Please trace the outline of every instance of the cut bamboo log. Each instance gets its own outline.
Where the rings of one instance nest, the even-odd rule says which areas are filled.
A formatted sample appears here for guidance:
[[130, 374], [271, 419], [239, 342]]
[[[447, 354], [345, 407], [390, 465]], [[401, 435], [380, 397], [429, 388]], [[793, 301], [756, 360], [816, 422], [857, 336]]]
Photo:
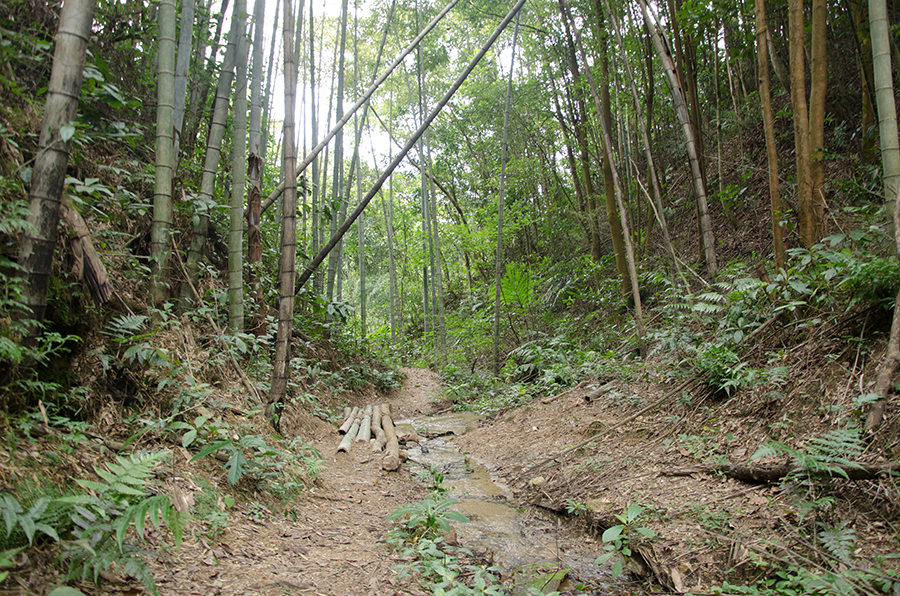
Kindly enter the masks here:
[[360, 425], [360, 421], [358, 418], [353, 420], [353, 422], [349, 430], [341, 441], [337, 449], [337, 452], [349, 452], [352, 444], [353, 439], [357, 434]]
[[391, 404], [389, 403], [383, 403], [381, 406], [382, 414], [387, 414], [388, 416], [392, 416]]
[[361, 442], [368, 442], [371, 437], [371, 416], [367, 414], [364, 417], [358, 433], [356, 437], [356, 441]]
[[365, 406], [365, 410], [364, 411], [365, 415], [367, 415], [371, 416], [373, 412], [373, 406], [370, 404]]
[[347, 434], [354, 420], [357, 416], [359, 408], [353, 408], [339, 429], [339, 434]]
[[345, 406], [343, 409], [343, 415], [342, 417], [346, 420], [351, 415], [352, 411], [352, 410], [349, 406]]
[[382, 425], [381, 419], [382, 415], [380, 406], [373, 409], [372, 424], [372, 430], [375, 436], [371, 448], [373, 453], [378, 453], [382, 451], [386, 442], [385, 434]]
[[397, 470], [400, 466], [399, 444], [390, 414], [386, 413], [382, 410], [381, 422], [383, 427], [386, 439], [385, 452], [382, 461], [382, 468], [389, 471]]

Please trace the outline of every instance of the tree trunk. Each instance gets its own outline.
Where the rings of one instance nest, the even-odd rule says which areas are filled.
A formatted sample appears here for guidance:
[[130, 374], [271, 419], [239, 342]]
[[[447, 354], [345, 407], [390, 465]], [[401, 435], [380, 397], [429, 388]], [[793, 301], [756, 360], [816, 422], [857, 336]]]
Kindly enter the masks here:
[[199, 264], [205, 249], [209, 227], [209, 212], [216, 204], [214, 197], [215, 178], [217, 172], [229, 103], [229, 99], [235, 64], [236, 46], [240, 19], [232, 17], [232, 25], [222, 67], [217, 85], [213, 116], [209, 131], [200, 188], [195, 204], [195, 211], [193, 225], [193, 234], [187, 257], [187, 276], [190, 283], [183, 285], [181, 291], [182, 300], [192, 300], [190, 285], [197, 286]]
[[[602, 142], [602, 162], [604, 177], [604, 190], [607, 221], [610, 229], [613, 247], [616, 255], [617, 270], [620, 278], [620, 295], [624, 301], [627, 297], [629, 286], [629, 272], [624, 241], [624, 229], [620, 222], [616, 204], [616, 194], [612, 169], [612, 147], [606, 142]], [[611, 108], [609, 70], [605, 34], [600, 41], [600, 60], [602, 81], [601, 96], [602, 111], [601, 118], [608, 123], [612, 121]]]
[[827, 31], [827, 0], [812, 0], [812, 31], [810, 72], [811, 76], [809, 107], [809, 133], [811, 200], [813, 223], [812, 237], [813, 243], [818, 242], [825, 234], [824, 223], [825, 194], [824, 171], [824, 127], [827, 84], [826, 55]]
[[39, 335], [46, 308], [48, 286], [54, 250], [56, 245], [61, 201], [69, 154], [70, 124], [75, 120], [81, 91], [82, 74], [87, 45], [90, 38], [95, 0], [65, 0], [61, 10], [47, 97], [29, 193], [29, 227], [23, 232], [19, 247], [18, 262], [25, 282], [23, 311], [16, 314], [22, 321], [30, 319], [36, 324], [28, 329], [31, 337]]
[[296, 102], [297, 73], [294, 48], [294, 18], [292, 0], [285, 0], [283, 37], [285, 89], [285, 112], [283, 146], [285, 188], [284, 192], [280, 258], [279, 262], [280, 290], [273, 376], [268, 397], [270, 419], [277, 420], [277, 404], [281, 404], [285, 399], [289, 374], [290, 346], [293, 314], [296, 249], [296, 225], [297, 189], [294, 115]]
[[815, 213], [812, 206], [812, 182], [811, 178], [809, 120], [805, 87], [803, 0], [789, 0], [789, 34], [790, 52], [791, 98], [794, 128], [796, 174], [797, 180], [799, 226], [801, 243], [807, 248], [811, 247], [816, 241]]
[[272, 73], [273, 66], [276, 60], [275, 48], [276, 46], [279, 11], [281, 0], [276, 0], [272, 34], [269, 51], [265, 81], [265, 92], [263, 100], [263, 111], [261, 129], [260, 149], [259, 154], [265, 164], [268, 139], [270, 133], [269, 118], [271, 99], [271, 91], [270, 84], [273, 80]]
[[158, 305], [167, 299], [169, 270], [168, 261], [170, 231], [172, 220], [172, 186], [175, 157], [173, 146], [175, 86], [175, 0], [161, 0], [158, 11], [159, 37], [157, 92], [156, 171], [154, 190], [153, 217], [151, 228], [151, 272], [150, 297], [153, 304]]
[[243, 301], [243, 226], [244, 198], [246, 183], [247, 127], [247, 97], [248, 43], [245, 18], [246, 8], [246, 0], [236, 0], [234, 19], [239, 19], [239, 33], [237, 42], [236, 75], [234, 94], [234, 131], [232, 151], [232, 181], [230, 211], [230, 228], [228, 240], [228, 311], [229, 329], [235, 334], [243, 331], [244, 308]]
[[493, 330], [493, 374], [499, 377], [500, 365], [499, 349], [500, 339], [500, 328], [502, 287], [501, 283], [504, 269], [503, 252], [503, 219], [505, 196], [506, 165], [508, 154], [508, 129], [510, 108], [513, 83], [514, 66], [519, 27], [519, 17], [517, 16], [513, 39], [512, 52], [504, 113], [504, 124], [501, 143], [501, 164], [500, 181], [498, 201], [496, 259], [495, 264], [495, 296]]
[[[883, 173], [884, 197], [887, 213], [894, 213], [898, 194], [900, 190], [900, 144], [898, 144], [898, 133], [897, 116], [892, 79], [890, 40], [890, 33], [885, 0], [869, 0], [869, 22], [872, 42], [874, 82], [879, 125], [879, 131]], [[898, 233], [891, 221], [893, 235]]]
[[248, 154], [248, 171], [250, 186], [248, 194], [247, 237], [248, 250], [247, 259], [249, 267], [248, 286], [255, 302], [251, 327], [254, 333], [261, 335], [265, 333], [266, 302], [260, 281], [262, 260], [262, 242], [260, 226], [261, 181], [264, 164], [261, 143], [262, 98], [263, 54], [263, 32], [265, 9], [265, 0], [256, 0], [254, 7], [253, 51]]
[[755, 0], [755, 9], [756, 13], [759, 86], [762, 107], [764, 131], [766, 142], [772, 224], [773, 244], [775, 255], [776, 270], [781, 270], [786, 266], [785, 248], [782, 237], [781, 218], [783, 209], [781, 204], [778, 159], [772, 111], [767, 51], [767, 23], [765, 12], [764, 0]]
[[695, 131], [692, 126], [681, 85], [675, 71], [675, 66], [670, 52], [650, 16], [645, 0], [639, 0], [642, 10], [644, 21], [662, 63], [672, 93], [676, 115], [681, 125], [689, 158], [697, 201], [699, 222], [702, 233], [705, 262], [708, 275], [714, 278], [717, 268], [715, 242], [708, 210], [706, 186], [695, 141]]
[[[224, 17], [230, 0], [224, 0], [218, 10], [218, 17], [215, 31], [210, 44], [210, 55], [206, 67], [206, 77], [202, 78], [200, 88], [192, 90], [190, 101], [191, 115], [189, 120], [192, 129], [184, 136], [189, 143], [184, 146], [187, 152], [192, 158], [195, 143], [201, 120], [204, 120], [201, 113], [206, 107], [210, 85], [207, 81], [213, 77], [214, 73]], [[200, 36], [198, 48], [201, 61], [205, 50], [205, 36]], [[208, 21], [209, 15], [207, 9], [204, 21]]]
[[177, 62], [175, 67], [174, 96], [174, 120], [173, 167], [177, 166], [182, 131], [183, 127], [191, 53], [194, 24], [195, 0], [183, 0], [177, 54]]

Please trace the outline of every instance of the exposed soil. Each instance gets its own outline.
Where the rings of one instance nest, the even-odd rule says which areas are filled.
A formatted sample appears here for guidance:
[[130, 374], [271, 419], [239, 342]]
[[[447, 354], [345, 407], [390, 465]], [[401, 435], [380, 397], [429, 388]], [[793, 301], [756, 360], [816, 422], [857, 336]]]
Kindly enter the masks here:
[[[326, 465], [315, 486], [293, 503], [288, 512], [254, 511], [244, 507], [231, 514], [225, 534], [213, 541], [205, 542], [186, 541], [180, 553], [173, 553], [156, 578], [162, 595], [205, 594], [317, 594], [340, 596], [355, 594], [423, 594], [414, 582], [398, 582], [394, 567], [400, 560], [381, 540], [390, 528], [387, 518], [396, 508], [421, 499], [428, 494], [423, 485], [403, 466], [398, 473], [381, 470], [381, 458], [371, 454], [368, 445], [355, 444], [349, 453], [335, 453], [340, 437], [335, 426], [295, 411], [286, 413], [283, 426], [288, 435], [302, 430], [304, 438], [312, 439]], [[439, 389], [439, 379], [431, 372], [419, 369], [404, 369], [407, 376], [402, 389], [389, 399], [354, 397], [354, 404], [391, 402], [395, 419], [431, 412], [431, 399]]]
[[[837, 479], [810, 486], [807, 501], [825, 497], [834, 499], [833, 504], [803, 514], [785, 486], [752, 484], [707, 471], [710, 465], [724, 461], [745, 464], [761, 444], [773, 438], [789, 442], [828, 430], [832, 420], [790, 407], [807, 400], [798, 393], [787, 397], [785, 403], [770, 403], [750, 394], [726, 400], [709, 395], [706, 387], [693, 382], [673, 394], [675, 385], [620, 380], [606, 384], [584, 383], [559, 395], [536, 400], [490, 421], [455, 441], [459, 448], [486, 463], [495, 474], [508, 480], [518, 500], [568, 516], [591, 537], [620, 522], [614, 517], [634, 502], [647, 508], [637, 525], [654, 530], [656, 539], [641, 543], [631, 569], [635, 575], [672, 591], [704, 593], [727, 577], [733, 584], [751, 582], [770, 573], [772, 562], [804, 564], [818, 556], [809, 536], [819, 530], [844, 524], [857, 532], [855, 559], [862, 565], [897, 550], [895, 534], [890, 530], [898, 511], [898, 493], [892, 478], [858, 482]], [[809, 428], [798, 428], [793, 420], [817, 420]], [[578, 448], [587, 439], [606, 431], [598, 440]], [[570, 512], [573, 502], [585, 507], [580, 511]], [[658, 403], [641, 415], [630, 418], [653, 403]]]
[[[590, 588], [591, 594], [643, 591], [651, 582], [677, 592], [704, 592], [724, 578], [751, 581], [766, 569], [759, 566], [760, 554], [775, 553], [783, 560], [809, 555], [798, 529], [846, 520], [859, 536], [857, 559], [864, 561], [896, 550], [891, 526], [896, 516], [897, 489], [890, 481], [833, 482], [834, 507], [799, 520], [799, 513], [780, 486], [749, 484], [703, 471], [702, 466], [720, 458], [743, 463], [763, 441], [795, 432], [789, 419], [774, 420], [765, 403], [751, 398], [716, 400], [695, 383], [674, 396], [669, 385], [632, 379], [607, 382], [589, 381], [556, 396], [549, 396], [508, 412], [453, 440], [458, 448], [483, 464], [512, 491], [515, 506], [533, 505], [524, 531], [551, 545], [562, 568], [568, 559], [590, 560], [603, 551], [599, 535], [632, 502], [648, 507], [638, 524], [656, 531], [657, 539], [641, 544], [625, 578], [642, 582]], [[163, 552], [154, 564], [157, 583], [162, 595], [215, 594], [424, 595], [415, 581], [398, 577], [399, 556], [381, 541], [392, 525], [386, 519], [396, 508], [424, 498], [429, 492], [416, 475], [422, 469], [412, 462], [394, 473], [381, 470], [381, 457], [358, 443], [349, 454], [335, 452], [339, 439], [336, 427], [295, 408], [286, 411], [281, 425], [286, 437], [301, 436], [321, 451], [325, 467], [314, 486], [277, 511], [266, 507], [266, 497], [244, 499], [230, 509], [226, 530], [214, 538], [186, 539], [180, 551]], [[403, 388], [387, 399], [373, 393], [349, 398], [351, 405], [391, 402], [395, 420], [427, 415], [439, 406], [441, 381], [432, 371], [406, 368]], [[4, 593], [37, 594], [54, 581], [38, 561], [24, 562], [5, 584], [21, 587]], [[199, 490], [188, 468], [189, 452], [176, 449], [174, 472], [165, 482], [186, 492]], [[99, 589], [84, 585], [87, 594], [141, 594], [133, 585], [107, 574]], [[227, 484], [223, 470], [211, 461], [209, 483], [224, 488]], [[596, 441], [567, 453], [563, 451], [604, 430], [610, 430]], [[635, 413], [658, 401], [659, 405], [632, 419]], [[796, 412], [796, 420], [808, 418], [807, 412]], [[496, 553], [479, 553], [488, 562]], [[92, 463], [83, 459], [85, 475]]]

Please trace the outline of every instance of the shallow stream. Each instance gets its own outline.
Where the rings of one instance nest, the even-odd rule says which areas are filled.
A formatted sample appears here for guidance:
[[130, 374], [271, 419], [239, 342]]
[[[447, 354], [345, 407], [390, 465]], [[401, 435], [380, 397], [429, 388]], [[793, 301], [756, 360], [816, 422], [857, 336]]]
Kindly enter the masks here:
[[493, 478], [485, 466], [464, 453], [460, 453], [451, 439], [477, 427], [479, 418], [471, 411], [432, 415], [397, 421], [400, 431], [414, 429], [422, 439], [421, 445], [409, 444], [407, 448], [410, 459], [421, 465], [424, 479], [431, 482], [432, 476], [428, 470], [433, 469], [441, 473], [448, 496], [459, 500], [453, 508], [466, 516], [470, 522], [453, 524], [460, 544], [474, 551], [483, 552], [493, 557], [494, 564], [515, 574], [534, 577], [536, 570], [569, 569], [568, 578], [556, 589], [573, 590], [583, 585], [593, 594], [603, 581], [609, 581], [608, 571], [592, 565], [600, 547], [587, 548], [559, 541], [561, 520], [552, 513], [531, 507], [517, 508], [511, 504], [512, 496], [509, 489]]

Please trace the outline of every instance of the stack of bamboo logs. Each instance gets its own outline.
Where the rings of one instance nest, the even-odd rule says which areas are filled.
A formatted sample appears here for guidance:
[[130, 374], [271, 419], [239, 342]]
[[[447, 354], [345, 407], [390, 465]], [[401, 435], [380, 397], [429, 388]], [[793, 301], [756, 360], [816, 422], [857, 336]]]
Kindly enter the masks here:
[[391, 415], [391, 408], [389, 402], [375, 406], [369, 405], [364, 408], [344, 408], [345, 421], [338, 430], [343, 437], [336, 452], [349, 452], [354, 441], [369, 444], [372, 454], [382, 453], [382, 468], [389, 471], [396, 471], [401, 464], [399, 443]]

